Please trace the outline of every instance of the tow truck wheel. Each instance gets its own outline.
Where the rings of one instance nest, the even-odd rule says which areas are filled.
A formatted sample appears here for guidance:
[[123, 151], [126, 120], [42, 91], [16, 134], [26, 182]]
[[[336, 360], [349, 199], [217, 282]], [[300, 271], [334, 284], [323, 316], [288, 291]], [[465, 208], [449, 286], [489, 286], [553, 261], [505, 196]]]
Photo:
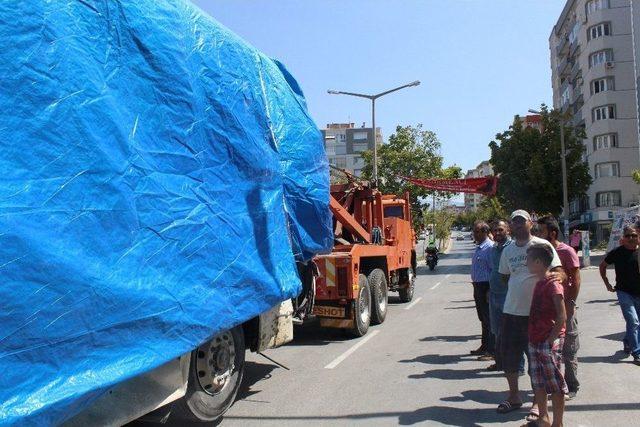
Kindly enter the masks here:
[[176, 402], [171, 413], [171, 419], [184, 422], [210, 422], [220, 420], [222, 416], [233, 404], [242, 381], [245, 357], [245, 347], [243, 329], [239, 326], [230, 330], [224, 331], [217, 335], [213, 339], [202, 345], [192, 352], [191, 357], [186, 395]]
[[367, 277], [363, 274], [359, 274], [359, 288], [358, 297], [354, 304], [355, 327], [350, 330], [351, 334], [357, 337], [363, 336], [367, 333], [371, 320], [371, 292]]
[[369, 285], [371, 289], [371, 302], [372, 300], [371, 321], [374, 324], [380, 324], [384, 322], [387, 313], [388, 299], [388, 292], [387, 283], [384, 271], [380, 269], [374, 269], [369, 273], [368, 278]]
[[407, 275], [408, 283], [406, 288], [399, 289], [399, 297], [402, 302], [410, 302], [413, 298], [414, 294], [415, 282], [415, 272], [412, 266], [407, 269]]

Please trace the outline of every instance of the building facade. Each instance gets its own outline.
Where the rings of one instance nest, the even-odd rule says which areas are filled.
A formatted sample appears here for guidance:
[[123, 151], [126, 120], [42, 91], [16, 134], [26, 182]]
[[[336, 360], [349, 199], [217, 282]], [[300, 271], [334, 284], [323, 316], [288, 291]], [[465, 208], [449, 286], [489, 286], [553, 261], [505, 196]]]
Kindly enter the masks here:
[[634, 41], [634, 21], [636, 31], [640, 30], [640, 20], [635, 17], [631, 0], [568, 0], [549, 38], [554, 108], [567, 112], [573, 125], [583, 127], [586, 135], [583, 159], [588, 165], [593, 181], [584, 199], [570, 198], [570, 226], [590, 227], [596, 240], [607, 239], [614, 212], [617, 208], [632, 206], [638, 203], [640, 187], [632, 180], [632, 171], [640, 167], [640, 156], [638, 110], [638, 54], [637, 45]]
[[542, 121], [542, 116], [537, 114], [528, 114], [524, 116], [518, 116], [521, 121], [522, 121], [523, 127], [528, 128], [532, 128], [537, 130], [542, 133], [544, 129]]
[[[483, 161], [474, 169], [468, 170], [464, 178], [476, 178], [488, 176], [493, 175], [493, 169], [489, 161]], [[481, 203], [485, 196], [478, 194], [464, 193], [464, 206], [465, 210], [474, 211], [478, 209]]]
[[[364, 163], [361, 153], [368, 150], [373, 150], [373, 135], [372, 128], [361, 127], [356, 128], [354, 123], [332, 123], [327, 125], [326, 129], [322, 129], [326, 154], [331, 165], [347, 170], [357, 176], [360, 176]], [[379, 147], [382, 143], [382, 136], [379, 126], [376, 129], [376, 140]]]

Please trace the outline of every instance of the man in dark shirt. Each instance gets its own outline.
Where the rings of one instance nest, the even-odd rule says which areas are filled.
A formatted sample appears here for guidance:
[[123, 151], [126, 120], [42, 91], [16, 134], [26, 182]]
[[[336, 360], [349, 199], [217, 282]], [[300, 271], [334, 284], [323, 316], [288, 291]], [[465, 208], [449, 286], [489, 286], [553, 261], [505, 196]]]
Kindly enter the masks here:
[[[623, 232], [622, 245], [610, 252], [600, 264], [600, 274], [609, 292], [616, 292], [626, 325], [626, 333], [624, 341], [624, 350], [632, 355], [636, 364], [640, 365], [640, 273], [638, 261], [639, 234], [635, 227], [627, 226]], [[612, 286], [607, 278], [606, 267], [613, 264], [615, 268], [616, 278], [616, 287]]]

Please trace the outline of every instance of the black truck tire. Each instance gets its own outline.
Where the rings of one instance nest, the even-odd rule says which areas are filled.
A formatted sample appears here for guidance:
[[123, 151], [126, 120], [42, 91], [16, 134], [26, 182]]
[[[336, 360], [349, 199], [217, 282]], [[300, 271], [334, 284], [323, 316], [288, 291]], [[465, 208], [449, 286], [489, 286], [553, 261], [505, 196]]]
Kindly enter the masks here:
[[[170, 416], [171, 420], [186, 422], [213, 422], [221, 420], [222, 416], [233, 404], [242, 381], [244, 371], [245, 351], [244, 335], [241, 325], [230, 330], [224, 331], [217, 335], [213, 339], [202, 345], [192, 352], [189, 370], [187, 389], [185, 396], [174, 403]], [[224, 377], [223, 384], [219, 383]]]
[[359, 274], [359, 287], [358, 298], [355, 300], [353, 305], [355, 321], [355, 326], [351, 329], [349, 331], [353, 336], [358, 337], [364, 336], [367, 332], [371, 321], [371, 292], [367, 277], [363, 274]]
[[409, 302], [413, 299], [415, 286], [415, 271], [413, 267], [409, 267], [407, 270], [407, 276], [406, 278], [408, 282], [406, 287], [399, 289], [399, 297], [401, 301], [405, 303]]
[[371, 313], [371, 324], [379, 324], [383, 323], [386, 317], [388, 304], [388, 291], [386, 277], [384, 271], [380, 269], [373, 269], [368, 276], [368, 280], [371, 292], [371, 304], [372, 308]]

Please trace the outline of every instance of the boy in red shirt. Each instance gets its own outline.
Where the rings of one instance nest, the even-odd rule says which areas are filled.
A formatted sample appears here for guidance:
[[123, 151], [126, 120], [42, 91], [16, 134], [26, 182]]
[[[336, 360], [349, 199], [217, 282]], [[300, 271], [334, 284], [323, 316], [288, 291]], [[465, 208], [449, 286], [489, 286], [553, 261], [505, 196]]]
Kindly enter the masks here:
[[[564, 395], [568, 393], [567, 385], [564, 378], [564, 370], [562, 354], [565, 329], [566, 313], [564, 301], [564, 289], [562, 283], [547, 276], [548, 270], [553, 258], [553, 253], [550, 247], [543, 245], [533, 245], [527, 251], [527, 266], [530, 272], [537, 276], [539, 280], [534, 288], [528, 327], [529, 339], [530, 373], [536, 402], [540, 411], [538, 425], [558, 427], [563, 425]], [[547, 394], [552, 395], [553, 411], [553, 424], [551, 424], [547, 406]]]

